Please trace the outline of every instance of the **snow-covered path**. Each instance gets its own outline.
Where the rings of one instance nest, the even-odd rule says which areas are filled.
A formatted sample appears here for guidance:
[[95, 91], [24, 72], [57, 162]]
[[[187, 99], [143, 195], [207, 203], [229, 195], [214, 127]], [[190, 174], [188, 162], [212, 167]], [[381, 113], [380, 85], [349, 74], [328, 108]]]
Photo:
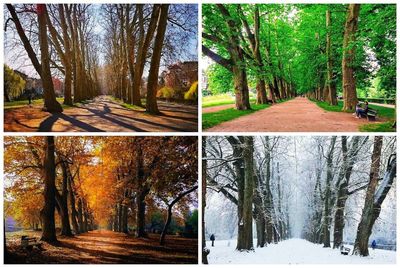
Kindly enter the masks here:
[[208, 260], [210, 264], [286, 264], [396, 264], [396, 252], [385, 250], [374, 250], [370, 249], [370, 257], [350, 256], [341, 255], [339, 250], [324, 248], [320, 245], [314, 244], [302, 239], [290, 239], [276, 244], [269, 245], [264, 248], [256, 248], [254, 252], [241, 252], [235, 251], [236, 244], [236, 240], [227, 240], [215, 241], [215, 247], [211, 247], [211, 242], [207, 240], [207, 247], [211, 250], [208, 256]]

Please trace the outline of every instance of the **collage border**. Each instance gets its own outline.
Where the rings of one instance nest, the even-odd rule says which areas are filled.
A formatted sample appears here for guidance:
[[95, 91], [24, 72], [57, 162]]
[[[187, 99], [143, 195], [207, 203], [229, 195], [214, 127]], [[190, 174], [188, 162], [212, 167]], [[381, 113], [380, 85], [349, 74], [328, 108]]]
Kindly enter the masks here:
[[[101, 133], [77, 132], [4, 132], [4, 94], [0, 94], [0, 107], [1, 111], [0, 126], [1, 130], [0, 141], [2, 145], [0, 149], [0, 174], [4, 175], [4, 136], [45, 136], [49, 135], [56, 136], [198, 136], [198, 209], [201, 216], [201, 211], [202, 197], [201, 193], [202, 185], [201, 175], [202, 165], [202, 156], [201, 152], [202, 148], [202, 137], [207, 136], [223, 136], [227, 135], [248, 136], [330, 136], [336, 135], [338, 136], [345, 135], [352, 136], [356, 135], [365, 136], [374, 136], [378, 135], [387, 136], [396, 136], [397, 148], [397, 154], [399, 151], [399, 131], [391, 133], [338, 132], [221, 132], [217, 133], [204, 131], [202, 129], [202, 105], [201, 94], [198, 95], [198, 132], [113, 132]], [[202, 62], [201, 43], [202, 24], [201, 21], [202, 4], [219, 3], [233, 4], [238, 3], [289, 4], [317, 4], [364, 3], [397, 4], [396, 9], [396, 49], [396, 68], [397, 78], [400, 77], [400, 55], [399, 51], [400, 21], [400, 1], [392, 0], [363, 0], [353, 1], [345, 0], [341, 1], [313, 0], [284, 0], [280, 1], [240, 0], [231, 1], [227, 0], [221, 0], [217, 1], [213, 0], [150, 0], [149, 3], [170, 3], [177, 4], [181, 3], [194, 4], [198, 4], [198, 79], [199, 83], [198, 88], [200, 94], [202, 88], [201, 79], [203, 66]], [[97, 1], [87, 1], [89, 3], [103, 4], [108, 3], [143, 3], [146, 1], [128, 0], [101, 0]], [[203, 265], [201, 261], [201, 219], [199, 216], [198, 224], [199, 228], [198, 233], [198, 265]], [[45, 0], [40, 2], [45, 4], [56, 3], [82, 3], [86, 1], [78, 1], [74, 0], [64, 1]], [[37, 1], [14, 1], [10, 0], [3, 2], [0, 8], [1, 14], [4, 14], [4, 3], [37, 3]], [[4, 61], [4, 30], [0, 36], [1, 47], [0, 52], [3, 63]], [[396, 108], [400, 95], [399, 88], [400, 84], [399, 79], [396, 79]], [[132, 264], [121, 264], [125, 266], [130, 265], [137, 267], [160, 267], [160, 265], [143, 264], [136, 265]], [[4, 186], [3, 175], [0, 184], [2, 195], [0, 205], [3, 207]], [[291, 264], [266, 264], [270, 267], [291, 267]], [[0, 86], [4, 91], [4, 72], [0, 73]], [[396, 264], [389, 264], [388, 267], [395, 267], [399, 261], [400, 252], [396, 250]], [[397, 234], [399, 234], [400, 212], [396, 214], [397, 223]], [[4, 263], [4, 251], [2, 250], [0, 261], [0, 266], [6, 266]], [[340, 266], [347, 267], [362, 267], [362, 265], [345, 264]], [[245, 267], [245, 265], [233, 264], [229, 264], [229, 267]], [[212, 267], [227, 267], [226, 264], [222, 265], [211, 264]], [[181, 267], [195, 267], [196, 263], [191, 265], [178, 265]], [[0, 24], [1, 29], [4, 29], [4, 20], [2, 18]], [[261, 265], [253, 264], [248, 264], [252, 267], [261, 267]], [[102, 265], [108, 267], [115, 267], [116, 264]], [[56, 267], [66, 267], [69, 265], [59, 264]], [[0, 228], [3, 229], [4, 220], [0, 222]], [[307, 267], [310, 265], [304, 264], [297, 267]], [[1, 209], [0, 215], [3, 219], [3, 209]], [[396, 122], [400, 116], [396, 112]], [[396, 185], [396, 192], [399, 188], [399, 182]], [[16, 268], [24, 265], [12, 265]], [[399, 204], [399, 200], [397, 196], [397, 207]], [[4, 239], [2, 231], [0, 238]], [[399, 238], [397, 235], [397, 244], [399, 244]], [[161, 265], [165, 268], [168, 265]], [[331, 265], [322, 265], [325, 266], [333, 266]]]

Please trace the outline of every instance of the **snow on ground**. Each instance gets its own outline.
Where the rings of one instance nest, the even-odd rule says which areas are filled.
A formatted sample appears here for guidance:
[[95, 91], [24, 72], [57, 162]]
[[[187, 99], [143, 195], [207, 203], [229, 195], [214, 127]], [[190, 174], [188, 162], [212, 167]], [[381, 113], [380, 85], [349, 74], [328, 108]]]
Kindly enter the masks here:
[[[235, 250], [236, 246], [236, 240], [227, 240], [215, 241], [215, 246], [211, 248], [211, 242], [207, 240], [207, 248], [211, 249], [208, 256], [208, 260], [210, 264], [272, 264], [396, 264], [396, 251], [378, 250], [369, 249], [370, 256], [366, 257], [362, 257], [349, 255], [341, 255], [340, 250], [329, 248], [323, 248], [322, 245], [314, 244], [302, 239], [290, 239], [276, 244], [271, 244], [264, 248], [255, 248], [255, 252], [240, 252]], [[348, 247], [352, 249], [352, 246], [346, 246]], [[253, 244], [256, 245], [256, 240]]]

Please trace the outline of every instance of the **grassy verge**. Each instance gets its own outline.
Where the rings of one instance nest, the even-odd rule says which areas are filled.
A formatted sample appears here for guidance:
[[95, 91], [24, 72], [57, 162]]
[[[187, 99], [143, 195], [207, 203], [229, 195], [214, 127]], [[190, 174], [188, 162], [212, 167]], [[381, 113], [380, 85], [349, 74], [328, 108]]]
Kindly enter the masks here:
[[[17, 100], [19, 101], [5, 102], [4, 103], [4, 107], [7, 108], [17, 108], [25, 106], [29, 105], [28, 104], [28, 100]], [[43, 105], [44, 103], [44, 99], [36, 99], [32, 100], [32, 105]], [[63, 103], [64, 99], [62, 96], [61, 98], [57, 98], [57, 100], [59, 103]]]
[[[202, 98], [202, 108], [212, 107], [217, 106], [232, 104], [236, 103], [235, 102], [235, 97], [227, 94], [219, 94], [221, 95], [206, 96]], [[253, 103], [257, 100], [253, 97], [250, 97], [250, 102]]]
[[253, 113], [260, 110], [270, 107], [272, 105], [264, 104], [261, 104], [257, 105], [251, 105], [252, 109], [250, 110], [236, 110], [235, 108], [231, 108], [215, 112], [209, 113], [204, 113], [202, 116], [202, 125], [203, 129], [205, 129], [210, 128], [223, 122], [229, 121], [239, 117], [242, 116]]
[[[378, 117], [388, 119], [395, 119], [395, 109], [376, 105], [369, 104], [369, 107], [375, 110], [377, 110], [378, 114]], [[312, 100], [311, 98], [311, 101], [315, 102], [318, 106], [325, 110], [330, 111], [338, 112], [342, 112], [343, 106], [343, 101], [338, 101], [338, 105], [336, 106], [329, 105], [328, 103], [322, 101]], [[348, 111], [352, 113], [355, 111]]]
[[[390, 108], [376, 105], [369, 104], [369, 107], [377, 111], [378, 113], [378, 117], [389, 121], [381, 123], [370, 123], [360, 126], [360, 131], [365, 132], [392, 132], [396, 130], [392, 126], [396, 116], [394, 108]], [[336, 106], [329, 105], [328, 103], [311, 99], [311, 101], [315, 102], [318, 106], [327, 111], [342, 112], [343, 106], [343, 101], [338, 101], [338, 105]]]
[[[124, 102], [120, 99], [116, 98], [112, 96], [109, 97], [115, 102], [122, 106], [122, 107], [136, 111], [144, 112], [146, 109], [143, 107], [138, 106], [130, 104]], [[146, 101], [146, 99], [142, 99], [142, 104], [145, 105]]]
[[[5, 102], [4, 103], [4, 109], [9, 109], [20, 108], [28, 106], [28, 100], [17, 100], [19, 101]], [[32, 101], [32, 105], [35, 106], [40, 106], [44, 105], [44, 99], [35, 99], [33, 100]], [[73, 106], [65, 105], [63, 104], [64, 100], [63, 96], [59, 98], [56, 98], [58, 102], [62, 105], [63, 109], [71, 108]]]
[[395, 132], [396, 130], [396, 129], [392, 127], [394, 122], [395, 121], [386, 121], [388, 122], [378, 123], [371, 123], [360, 126], [360, 131], [365, 132]]

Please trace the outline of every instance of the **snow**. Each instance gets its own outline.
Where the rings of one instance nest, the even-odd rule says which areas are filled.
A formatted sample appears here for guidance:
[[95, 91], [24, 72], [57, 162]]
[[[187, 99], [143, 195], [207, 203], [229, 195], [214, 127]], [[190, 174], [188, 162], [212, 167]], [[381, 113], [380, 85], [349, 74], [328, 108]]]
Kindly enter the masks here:
[[[312, 243], [302, 239], [291, 239], [275, 244], [271, 244], [263, 248], [256, 248], [254, 252], [240, 252], [235, 250], [236, 244], [236, 240], [215, 240], [215, 246], [211, 248], [211, 242], [207, 240], [207, 248], [211, 250], [208, 258], [209, 264], [396, 264], [396, 252], [392, 251], [375, 249], [377, 250], [368, 249], [370, 256], [366, 257], [347, 255], [341, 255], [340, 250], [329, 248], [323, 248], [322, 245]], [[348, 247], [352, 250], [352, 246], [345, 245]], [[253, 244], [256, 245], [256, 239]]]
[[383, 181], [381, 183], [378, 187], [378, 188], [375, 193], [374, 198], [374, 203], [377, 203], [379, 199], [382, 195], [385, 188], [389, 185], [390, 177], [390, 171], [386, 171], [384, 175]]

